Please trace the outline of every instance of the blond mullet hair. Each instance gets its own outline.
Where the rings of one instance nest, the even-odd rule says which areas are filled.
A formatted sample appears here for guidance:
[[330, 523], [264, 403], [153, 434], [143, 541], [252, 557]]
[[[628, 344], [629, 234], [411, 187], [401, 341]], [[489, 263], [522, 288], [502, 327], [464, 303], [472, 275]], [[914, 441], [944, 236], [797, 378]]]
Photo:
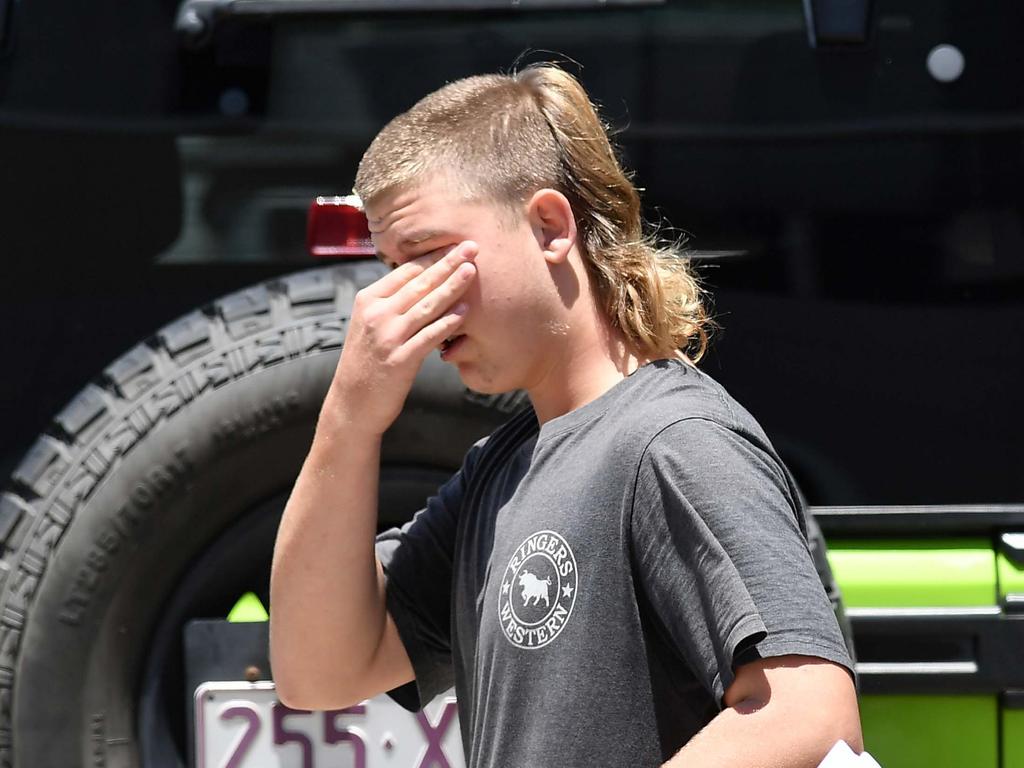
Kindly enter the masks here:
[[455, 81], [428, 95], [384, 127], [361, 159], [353, 190], [366, 204], [396, 190], [413, 187], [432, 175], [446, 175], [458, 184], [458, 192], [466, 201], [490, 201], [516, 212], [538, 189], [553, 188], [566, 195], [575, 216], [581, 250], [597, 302], [612, 326], [621, 332], [630, 348], [642, 358], [682, 357], [696, 363], [705, 353], [713, 323], [705, 308], [705, 294], [678, 244], [660, 244], [655, 232], [645, 232], [639, 194], [619, 162], [605, 126], [581, 84], [572, 75], [551, 64], [532, 65], [510, 75], [480, 75]]

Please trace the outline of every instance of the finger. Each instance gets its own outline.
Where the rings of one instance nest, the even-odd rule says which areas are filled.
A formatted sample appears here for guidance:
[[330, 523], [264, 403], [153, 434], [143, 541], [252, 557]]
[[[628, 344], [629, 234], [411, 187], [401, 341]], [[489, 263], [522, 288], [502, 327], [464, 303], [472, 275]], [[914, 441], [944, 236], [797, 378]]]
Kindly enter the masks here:
[[470, 262], [463, 262], [439, 285], [424, 296], [398, 318], [403, 337], [411, 337], [428, 324], [434, 321], [451, 309], [466, 291], [476, 276], [476, 266]]
[[409, 261], [391, 271], [375, 282], [363, 289], [366, 294], [376, 298], [387, 298], [392, 296], [407, 283], [421, 274], [433, 263], [434, 259], [429, 254]]
[[424, 327], [403, 345], [403, 350], [412, 356], [425, 358], [430, 351], [437, 348], [447, 338], [455, 333], [462, 324], [468, 307], [465, 303], [460, 303], [436, 320]]
[[461, 266], [475, 258], [478, 249], [473, 241], [464, 241], [450, 251], [442, 258], [406, 283], [394, 293], [389, 302], [392, 309], [398, 314], [403, 314], [451, 277]]

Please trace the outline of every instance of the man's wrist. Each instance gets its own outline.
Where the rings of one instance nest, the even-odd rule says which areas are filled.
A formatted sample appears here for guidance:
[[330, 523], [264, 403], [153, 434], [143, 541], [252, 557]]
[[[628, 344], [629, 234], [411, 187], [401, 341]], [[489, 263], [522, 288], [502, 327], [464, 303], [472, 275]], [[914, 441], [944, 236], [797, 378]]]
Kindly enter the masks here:
[[323, 435], [329, 439], [339, 438], [349, 442], [355, 440], [367, 443], [379, 443], [390, 424], [379, 424], [374, 418], [372, 408], [360, 407], [356, 398], [345, 393], [332, 384], [323, 402], [317, 425], [317, 436]]

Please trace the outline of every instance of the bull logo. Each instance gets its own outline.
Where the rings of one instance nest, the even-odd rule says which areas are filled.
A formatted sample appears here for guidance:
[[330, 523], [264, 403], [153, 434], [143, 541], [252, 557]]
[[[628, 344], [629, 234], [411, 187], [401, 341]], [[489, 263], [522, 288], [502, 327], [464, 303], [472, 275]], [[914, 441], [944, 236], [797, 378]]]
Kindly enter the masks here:
[[522, 588], [522, 600], [525, 607], [530, 599], [533, 598], [533, 605], [537, 605], [540, 599], [543, 599], [545, 605], [549, 605], [548, 587], [551, 583], [550, 577], [546, 578], [542, 581], [536, 576], [528, 571], [524, 570], [520, 574], [519, 579], [519, 583]]
[[512, 552], [498, 589], [498, 614], [504, 635], [513, 646], [528, 650], [539, 649], [551, 643], [564, 629], [575, 604], [578, 581], [578, 571], [576, 559], [566, 539], [555, 531], [545, 530], [530, 535]]

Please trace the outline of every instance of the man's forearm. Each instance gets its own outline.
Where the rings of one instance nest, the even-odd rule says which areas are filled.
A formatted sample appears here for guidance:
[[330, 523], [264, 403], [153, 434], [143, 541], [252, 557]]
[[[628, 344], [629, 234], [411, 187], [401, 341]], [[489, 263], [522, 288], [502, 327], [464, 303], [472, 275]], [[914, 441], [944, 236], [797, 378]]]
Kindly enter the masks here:
[[275, 678], [286, 697], [292, 690], [307, 696], [308, 683], [331, 680], [335, 690], [344, 686], [344, 680], [372, 657], [384, 627], [383, 581], [372, 545], [376, 529], [380, 446], [380, 436], [361, 434], [349, 427], [330, 394], [325, 400], [312, 445], [287, 502], [275, 547], [271, 579], [271, 651]]
[[852, 678], [842, 665], [818, 657], [797, 655], [784, 655], [761, 659], [741, 665], [723, 697], [724, 709], [665, 764], [663, 768], [696, 768], [727, 765], [733, 768], [816, 768], [837, 740], [843, 739], [859, 754], [863, 747], [856, 692]]
[[[722, 711], [665, 764], [663, 768], [697, 768], [725, 766], [732, 768], [816, 768], [836, 740], [843, 739], [858, 751], [862, 749], [859, 732], [854, 733], [842, 719], [808, 716], [748, 699]], [[815, 705], [808, 701], [808, 710]]]
[[408, 260], [356, 294], [345, 342], [333, 380], [321, 410], [313, 443], [288, 501], [278, 533], [271, 575], [271, 660], [280, 698], [308, 708], [334, 708], [411, 680], [414, 671], [385, 605], [383, 573], [372, 546], [376, 529], [381, 437], [398, 417], [425, 358], [462, 326], [467, 306], [459, 301], [474, 279], [477, 244], [466, 240], [440, 256], [433, 252]]

